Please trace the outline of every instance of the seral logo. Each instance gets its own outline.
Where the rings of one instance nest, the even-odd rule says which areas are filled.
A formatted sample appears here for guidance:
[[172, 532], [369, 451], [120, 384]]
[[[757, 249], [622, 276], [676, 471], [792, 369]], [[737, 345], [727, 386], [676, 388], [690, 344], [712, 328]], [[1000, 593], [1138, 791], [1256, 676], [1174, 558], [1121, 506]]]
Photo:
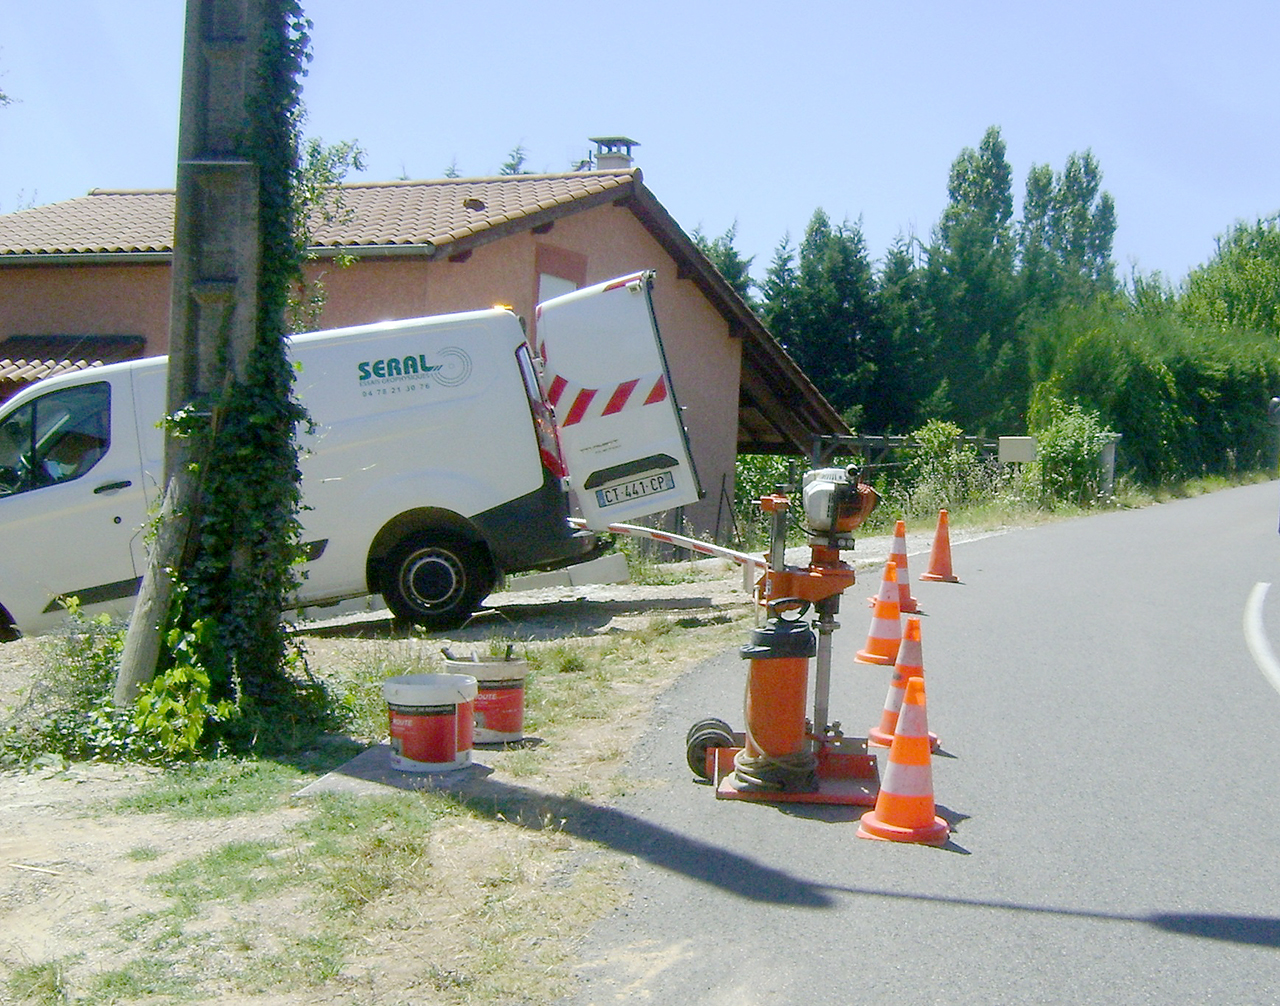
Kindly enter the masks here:
[[435, 381], [442, 386], [451, 387], [457, 386], [463, 383], [472, 375], [472, 363], [468, 354], [461, 349], [454, 347], [448, 347], [441, 350], [438, 355], [441, 361], [437, 368], [432, 375]]
[[363, 385], [398, 383], [426, 378], [443, 387], [453, 387], [464, 383], [471, 375], [472, 365], [469, 355], [457, 347], [447, 347], [435, 353], [435, 362], [429, 361], [427, 354], [420, 354], [386, 358], [358, 363], [359, 382]]

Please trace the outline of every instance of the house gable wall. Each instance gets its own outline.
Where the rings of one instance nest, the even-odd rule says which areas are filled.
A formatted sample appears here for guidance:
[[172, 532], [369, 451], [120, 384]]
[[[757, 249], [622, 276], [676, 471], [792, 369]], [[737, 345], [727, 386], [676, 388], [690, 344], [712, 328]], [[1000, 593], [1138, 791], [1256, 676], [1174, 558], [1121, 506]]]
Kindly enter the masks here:
[[656, 272], [654, 302], [677, 398], [681, 405], [706, 499], [684, 510], [685, 527], [707, 534], [728, 532], [737, 442], [741, 341], [730, 336], [727, 322], [690, 281], [678, 279], [676, 263], [628, 209], [610, 203], [564, 217], [543, 233], [521, 232], [471, 249], [455, 260], [394, 257], [361, 260], [343, 270], [321, 262], [327, 298], [321, 325], [331, 327], [389, 319], [478, 309], [505, 303], [526, 320], [533, 338], [539, 267], [587, 285], [650, 268]]

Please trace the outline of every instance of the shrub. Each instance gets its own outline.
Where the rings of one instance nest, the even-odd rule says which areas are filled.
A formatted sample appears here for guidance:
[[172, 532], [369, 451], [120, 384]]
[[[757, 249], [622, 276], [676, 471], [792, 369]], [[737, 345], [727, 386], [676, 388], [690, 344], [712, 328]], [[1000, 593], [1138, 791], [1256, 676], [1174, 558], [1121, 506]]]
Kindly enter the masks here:
[[0, 764], [22, 764], [61, 759], [80, 759], [101, 756], [122, 747], [127, 730], [125, 718], [118, 716], [109, 703], [119, 655], [123, 646], [124, 626], [105, 615], [84, 618], [75, 601], [71, 600], [66, 630], [42, 643], [45, 666], [9, 720], [0, 727]]
[[1055, 403], [1072, 402], [1100, 417], [1100, 422], [1124, 435], [1117, 449], [1119, 464], [1141, 484], [1156, 487], [1206, 475], [1230, 475], [1274, 464], [1276, 432], [1266, 424], [1267, 401], [1280, 385], [1280, 364], [1271, 341], [1246, 332], [1216, 330], [1184, 321], [1170, 312], [1114, 313], [1078, 326], [1055, 352], [1052, 373], [1034, 389], [1030, 412], [1032, 428], [1047, 428], [1055, 421]]
[[[165, 667], [142, 688], [135, 702], [126, 708], [115, 707], [113, 693], [126, 626], [103, 615], [86, 619], [74, 597], [67, 602], [69, 613], [66, 630], [48, 639], [43, 649], [44, 667], [10, 720], [0, 725], [0, 764], [13, 765], [45, 761], [98, 759], [113, 760], [173, 761], [229, 746], [268, 748], [290, 729], [297, 733], [297, 720], [308, 717], [317, 723], [332, 718], [329, 698], [323, 691], [308, 702], [308, 685], [294, 683], [293, 717], [274, 709], [266, 716], [252, 698], [212, 700], [210, 677], [198, 657], [199, 633], [210, 631], [206, 623], [197, 620], [193, 629], [170, 628], [166, 640]], [[311, 692], [320, 687], [313, 680]]]
[[1098, 502], [1101, 490], [1100, 452], [1114, 437], [1113, 432], [1103, 427], [1096, 412], [1086, 412], [1078, 404], [1064, 405], [1059, 402], [1052, 406], [1052, 421], [1037, 433], [1037, 469], [1040, 477], [1041, 499], [1046, 505], [1061, 502], [1084, 507]]
[[767, 544], [770, 531], [769, 522], [759, 506], [760, 498], [798, 481], [805, 465], [799, 458], [787, 456], [742, 454], [738, 456], [735, 467], [734, 514], [738, 542], [743, 547], [750, 548]]
[[961, 439], [963, 430], [954, 423], [933, 419], [910, 435], [917, 446], [907, 467], [908, 489], [912, 509], [923, 507], [927, 510], [952, 507], [994, 493], [998, 474], [993, 467], [984, 463], [975, 449], [965, 445]]

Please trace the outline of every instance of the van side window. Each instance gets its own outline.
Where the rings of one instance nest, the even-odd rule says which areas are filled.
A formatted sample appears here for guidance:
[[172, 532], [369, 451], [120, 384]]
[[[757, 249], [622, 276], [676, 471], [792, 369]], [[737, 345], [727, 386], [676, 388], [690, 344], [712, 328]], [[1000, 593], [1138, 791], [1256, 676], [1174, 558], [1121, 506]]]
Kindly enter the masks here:
[[110, 384], [102, 382], [51, 392], [15, 410], [0, 425], [0, 497], [75, 479], [89, 471], [107, 451], [110, 443]]

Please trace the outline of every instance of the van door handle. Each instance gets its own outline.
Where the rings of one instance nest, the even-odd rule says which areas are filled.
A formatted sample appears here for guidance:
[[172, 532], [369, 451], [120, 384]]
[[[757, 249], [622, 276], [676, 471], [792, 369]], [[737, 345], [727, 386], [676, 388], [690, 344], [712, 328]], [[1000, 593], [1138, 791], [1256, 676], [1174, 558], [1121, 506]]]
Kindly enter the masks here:
[[129, 480], [107, 483], [99, 486], [93, 490], [94, 494], [99, 494], [116, 491], [130, 487], [133, 483]]

